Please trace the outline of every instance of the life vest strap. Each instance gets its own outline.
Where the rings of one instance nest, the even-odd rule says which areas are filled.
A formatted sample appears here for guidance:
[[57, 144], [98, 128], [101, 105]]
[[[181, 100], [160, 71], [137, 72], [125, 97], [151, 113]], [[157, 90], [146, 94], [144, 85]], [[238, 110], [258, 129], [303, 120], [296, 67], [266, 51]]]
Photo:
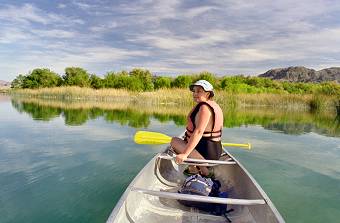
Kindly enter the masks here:
[[[218, 133], [222, 132], [222, 129], [215, 131], [207, 131], [203, 132], [203, 134], [207, 134]], [[193, 131], [192, 131], [187, 128], [186, 127], [186, 132], [193, 133]]]
[[[206, 135], [204, 135], [203, 133], [202, 138], [209, 139], [213, 139], [220, 138], [222, 136], [222, 132], [220, 129], [219, 131], [213, 132], [205, 132]], [[191, 133], [189, 132], [190, 133], [189, 135], [187, 130], [185, 133], [185, 140], [187, 140], [191, 137], [192, 131]], [[212, 135], [212, 133], [220, 133], [217, 135]], [[208, 134], [210, 135], [207, 135]]]

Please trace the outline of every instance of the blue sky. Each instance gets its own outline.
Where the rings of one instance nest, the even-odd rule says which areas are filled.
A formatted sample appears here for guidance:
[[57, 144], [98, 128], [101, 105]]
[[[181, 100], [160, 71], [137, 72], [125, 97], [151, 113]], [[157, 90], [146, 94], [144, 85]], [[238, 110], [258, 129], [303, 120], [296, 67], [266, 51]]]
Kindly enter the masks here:
[[98, 1], [92, 0], [48, 1], [44, 0], [26, 1], [0, 0], [0, 79], [10, 81], [20, 74], [26, 74], [34, 68], [43, 67], [48, 68], [62, 75], [66, 67], [73, 66], [83, 67], [90, 72], [102, 76], [109, 71], [131, 70], [136, 67], [145, 68], [156, 74], [174, 75], [209, 71], [219, 75], [243, 74], [256, 75], [273, 68], [293, 66], [305, 66], [317, 70], [340, 65], [340, 1], [289, 0], [281, 1], [198, 0], [170, 0], [110, 1], [106, 0]]

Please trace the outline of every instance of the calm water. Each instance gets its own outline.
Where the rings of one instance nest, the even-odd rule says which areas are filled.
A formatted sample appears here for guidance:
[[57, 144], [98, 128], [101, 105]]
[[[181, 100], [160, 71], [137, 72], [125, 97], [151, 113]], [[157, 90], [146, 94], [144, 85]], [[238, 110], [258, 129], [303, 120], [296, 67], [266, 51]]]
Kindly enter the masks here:
[[[104, 222], [129, 183], [138, 172], [163, 147], [157, 146], [135, 145], [132, 139], [133, 134], [139, 129], [157, 131], [173, 135], [179, 135], [184, 129], [185, 116], [178, 114], [166, 114], [162, 112], [147, 112], [139, 108], [116, 109], [63, 107], [56, 105], [49, 106], [30, 102], [23, 102], [0, 97], [0, 223], [19, 222]], [[287, 222], [340, 222], [340, 131], [339, 119], [327, 114], [289, 113], [278, 111], [262, 111], [247, 109], [247, 111], [225, 112], [226, 124], [224, 131], [224, 141], [240, 143], [250, 142], [254, 148], [250, 151], [234, 148], [228, 148], [245, 166], [267, 193]]]

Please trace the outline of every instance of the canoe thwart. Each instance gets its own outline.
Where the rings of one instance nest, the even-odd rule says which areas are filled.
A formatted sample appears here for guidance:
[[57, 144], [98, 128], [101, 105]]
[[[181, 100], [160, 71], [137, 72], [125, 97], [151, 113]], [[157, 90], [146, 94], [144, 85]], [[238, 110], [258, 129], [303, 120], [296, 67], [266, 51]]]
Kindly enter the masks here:
[[262, 205], [267, 203], [264, 199], [244, 199], [222, 198], [214, 197], [195, 195], [187, 194], [173, 193], [175, 192], [158, 191], [145, 189], [134, 187], [132, 187], [131, 190], [132, 191], [140, 192], [141, 193], [164, 198], [180, 200], [194, 201], [201, 202], [211, 203], [222, 204], [243, 205]]
[[[207, 160], [199, 159], [187, 158], [182, 164], [201, 164], [214, 164], [225, 165], [236, 164], [236, 162], [235, 161], [231, 161], [213, 160]], [[161, 154], [157, 157], [161, 159], [174, 160], [175, 158], [175, 156], [172, 156]]]

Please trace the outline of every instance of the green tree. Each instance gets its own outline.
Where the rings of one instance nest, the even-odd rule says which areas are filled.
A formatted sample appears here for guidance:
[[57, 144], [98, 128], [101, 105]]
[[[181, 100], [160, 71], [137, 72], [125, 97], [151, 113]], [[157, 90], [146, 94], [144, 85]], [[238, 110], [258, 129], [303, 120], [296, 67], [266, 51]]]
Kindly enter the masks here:
[[125, 88], [132, 91], [143, 91], [147, 90], [146, 86], [144, 84], [139, 78], [132, 76], [127, 76], [129, 77], [125, 77], [125, 80], [128, 81], [124, 83], [126, 83], [124, 88]]
[[[106, 88], [126, 88], [126, 84], [125, 81], [129, 75], [128, 72], [124, 71], [122, 71], [117, 73], [113, 72], [108, 72], [104, 77], [103, 81]], [[119, 83], [119, 81], [123, 81], [125, 83]]]
[[187, 75], [180, 75], [176, 77], [171, 84], [172, 87], [175, 88], [188, 88], [193, 82], [193, 80], [191, 76]]
[[154, 88], [157, 89], [166, 88], [170, 88], [171, 86], [171, 78], [169, 77], [156, 77], [154, 80]]
[[88, 75], [87, 71], [79, 67], [67, 67], [65, 70], [65, 74], [63, 77], [64, 81], [64, 85], [71, 86], [89, 87], [91, 83], [89, 73]]
[[104, 86], [107, 88], [113, 88], [115, 87], [116, 79], [116, 74], [113, 72], [108, 72], [104, 77], [103, 83], [104, 81]]
[[27, 78], [24, 75], [20, 74], [11, 82], [11, 88], [23, 88], [25, 78]]
[[222, 90], [223, 89], [227, 91], [234, 92], [235, 92], [234, 90], [236, 89], [236, 85], [246, 84], [246, 80], [244, 76], [240, 75], [239, 76], [235, 76], [227, 77], [222, 78], [220, 85]]
[[[137, 68], [129, 72], [129, 75], [134, 78], [132, 79], [134, 82], [138, 80], [142, 83], [143, 87], [142, 89], [145, 91], [150, 91], [154, 89], [154, 86], [152, 80], [152, 75], [150, 72], [150, 71]], [[136, 79], [136, 80], [134, 79], [135, 77]]]
[[113, 88], [122, 88], [133, 91], [142, 91], [145, 89], [143, 84], [141, 80], [138, 78], [134, 76], [125, 75], [127, 74], [125, 73], [119, 73], [118, 75], [114, 75], [114, 83]]
[[110, 79], [113, 79], [114, 77], [114, 83], [113, 87], [116, 88], [123, 88], [127, 89], [129, 84], [130, 77], [129, 76], [121, 75], [115, 75], [115, 76]]
[[23, 88], [36, 88], [53, 87], [60, 86], [62, 81], [61, 77], [57, 74], [50, 70], [46, 68], [38, 68], [33, 70], [30, 74], [26, 75], [24, 79], [23, 80]]
[[99, 89], [104, 87], [104, 83], [103, 79], [102, 79], [94, 74], [93, 73], [90, 77], [90, 81], [91, 85], [92, 88]]

